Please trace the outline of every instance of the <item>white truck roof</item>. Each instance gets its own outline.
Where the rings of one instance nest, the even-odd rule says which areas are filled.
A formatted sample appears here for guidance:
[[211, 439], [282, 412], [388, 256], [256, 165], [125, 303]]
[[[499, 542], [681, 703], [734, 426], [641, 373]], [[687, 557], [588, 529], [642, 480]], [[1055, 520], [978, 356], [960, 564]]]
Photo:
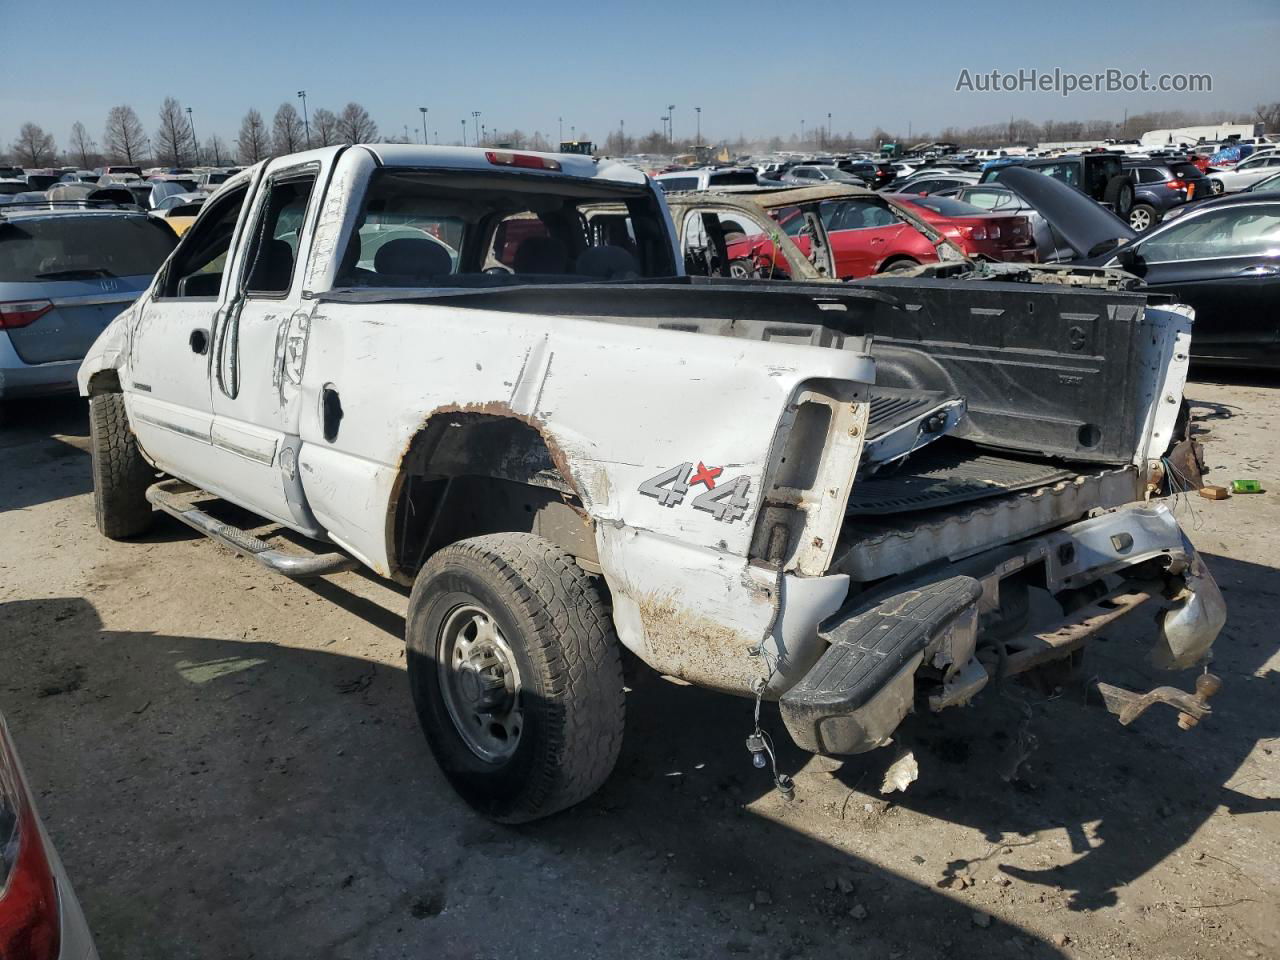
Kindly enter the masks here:
[[[647, 179], [645, 174], [633, 166], [613, 159], [597, 159], [588, 156], [495, 148], [376, 143], [355, 145], [369, 151], [385, 166], [410, 168], [428, 166], [464, 170], [472, 170], [536, 172], [526, 168], [495, 164], [486, 154], [515, 155], [553, 160], [560, 165], [559, 174], [624, 184], [643, 185]], [[330, 157], [344, 147], [324, 147], [291, 155], [291, 159], [303, 162], [310, 158], [320, 159]]]

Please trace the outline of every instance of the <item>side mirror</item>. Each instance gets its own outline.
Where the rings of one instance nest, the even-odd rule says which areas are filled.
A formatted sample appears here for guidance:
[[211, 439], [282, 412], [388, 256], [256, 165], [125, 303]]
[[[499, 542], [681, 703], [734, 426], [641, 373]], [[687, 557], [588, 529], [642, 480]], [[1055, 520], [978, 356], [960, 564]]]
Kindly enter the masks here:
[[1145, 266], [1140, 252], [1134, 244], [1130, 243], [1119, 248], [1116, 253], [1117, 264], [1126, 271], [1139, 275], [1145, 272]]

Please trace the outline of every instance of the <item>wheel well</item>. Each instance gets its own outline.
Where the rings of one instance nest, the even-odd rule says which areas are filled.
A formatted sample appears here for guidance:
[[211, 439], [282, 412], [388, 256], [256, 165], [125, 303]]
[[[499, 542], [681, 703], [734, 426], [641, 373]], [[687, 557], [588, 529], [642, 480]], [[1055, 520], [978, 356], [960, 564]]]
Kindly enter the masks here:
[[93, 396], [106, 393], [117, 393], [122, 392], [118, 371], [113, 368], [96, 371], [88, 381], [88, 395]]
[[429, 556], [444, 546], [470, 537], [504, 532], [533, 532], [559, 545], [591, 573], [599, 572], [593, 525], [572, 485], [556, 463], [548, 443], [535, 427], [515, 417], [482, 413], [452, 412], [433, 415], [409, 443], [395, 487], [388, 516], [391, 569], [396, 579], [409, 583]]
[[897, 264], [904, 263], [908, 263], [919, 266], [921, 262], [912, 256], [899, 254], [888, 258], [878, 267], [878, 272], [883, 272]]

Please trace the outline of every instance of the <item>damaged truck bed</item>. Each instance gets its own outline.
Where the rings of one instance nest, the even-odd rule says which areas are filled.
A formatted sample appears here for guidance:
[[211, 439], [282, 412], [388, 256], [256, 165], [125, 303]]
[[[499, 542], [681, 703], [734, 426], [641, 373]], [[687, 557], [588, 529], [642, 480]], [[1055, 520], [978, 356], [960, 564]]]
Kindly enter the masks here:
[[[409, 684], [427, 741], [456, 790], [485, 814], [508, 822], [544, 816], [586, 797], [608, 776], [620, 744], [624, 703], [619, 643], [660, 673], [748, 698], [778, 700], [790, 736], [808, 751], [847, 755], [883, 745], [909, 711], [964, 705], [992, 679], [1068, 659], [1108, 624], [1140, 607], [1161, 610], [1151, 649], [1158, 665], [1179, 669], [1205, 661], [1225, 615], [1218, 589], [1158, 493], [1178, 422], [1189, 342], [1189, 312], [1118, 289], [885, 277], [855, 285], [688, 278], [661, 191], [632, 169], [581, 157], [386, 145], [330, 148], [272, 160], [235, 176], [211, 199], [147, 293], [106, 330], [81, 368], [81, 390], [91, 398], [96, 505], [103, 534], [128, 538], [146, 529], [154, 506], [288, 576], [317, 576], [357, 564], [412, 587], [406, 630]], [[288, 554], [215, 518], [209, 499], [223, 499], [317, 541], [315, 555]], [[1107, 702], [1129, 715], [1160, 698], [1199, 719], [1207, 687], [1192, 693], [1111, 694]], [[1031, 590], [1051, 594], [1062, 614], [1046, 623], [1031, 619]], [[772, 743], [744, 706], [751, 751], [767, 766]]]

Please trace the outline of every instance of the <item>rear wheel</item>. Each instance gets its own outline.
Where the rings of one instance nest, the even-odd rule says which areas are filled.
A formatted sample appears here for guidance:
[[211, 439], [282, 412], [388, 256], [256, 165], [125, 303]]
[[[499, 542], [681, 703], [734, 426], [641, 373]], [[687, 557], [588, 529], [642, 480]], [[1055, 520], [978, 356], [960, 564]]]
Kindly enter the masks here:
[[883, 263], [878, 272], [882, 273], [899, 272], [905, 271], [920, 266], [919, 261], [909, 257], [899, 257]]
[[756, 279], [759, 275], [759, 271], [755, 263], [748, 259], [741, 258], [730, 261], [729, 266], [729, 272], [731, 277], [739, 279]]
[[1144, 232], [1152, 227], [1157, 221], [1155, 208], [1147, 204], [1136, 204], [1131, 208], [1128, 219], [1130, 227], [1137, 232]]
[[1222, 195], [1225, 191], [1225, 186], [1223, 182], [1215, 178], [1210, 178], [1210, 185], [1211, 193], [1216, 196]]
[[142, 456], [129, 423], [122, 395], [118, 393], [103, 393], [90, 397], [91, 456], [96, 522], [101, 533], [112, 539], [123, 539], [140, 535], [150, 528], [154, 515], [144, 493], [155, 478], [155, 473]]
[[623, 732], [624, 699], [621, 656], [599, 588], [565, 551], [533, 534], [513, 533], [470, 538], [445, 548], [432, 557], [418, 575], [409, 602], [406, 632], [409, 677], [415, 706], [428, 743], [450, 783], [465, 800], [483, 814], [502, 822], [523, 822], [547, 816], [585, 799], [605, 781], [617, 760]]

